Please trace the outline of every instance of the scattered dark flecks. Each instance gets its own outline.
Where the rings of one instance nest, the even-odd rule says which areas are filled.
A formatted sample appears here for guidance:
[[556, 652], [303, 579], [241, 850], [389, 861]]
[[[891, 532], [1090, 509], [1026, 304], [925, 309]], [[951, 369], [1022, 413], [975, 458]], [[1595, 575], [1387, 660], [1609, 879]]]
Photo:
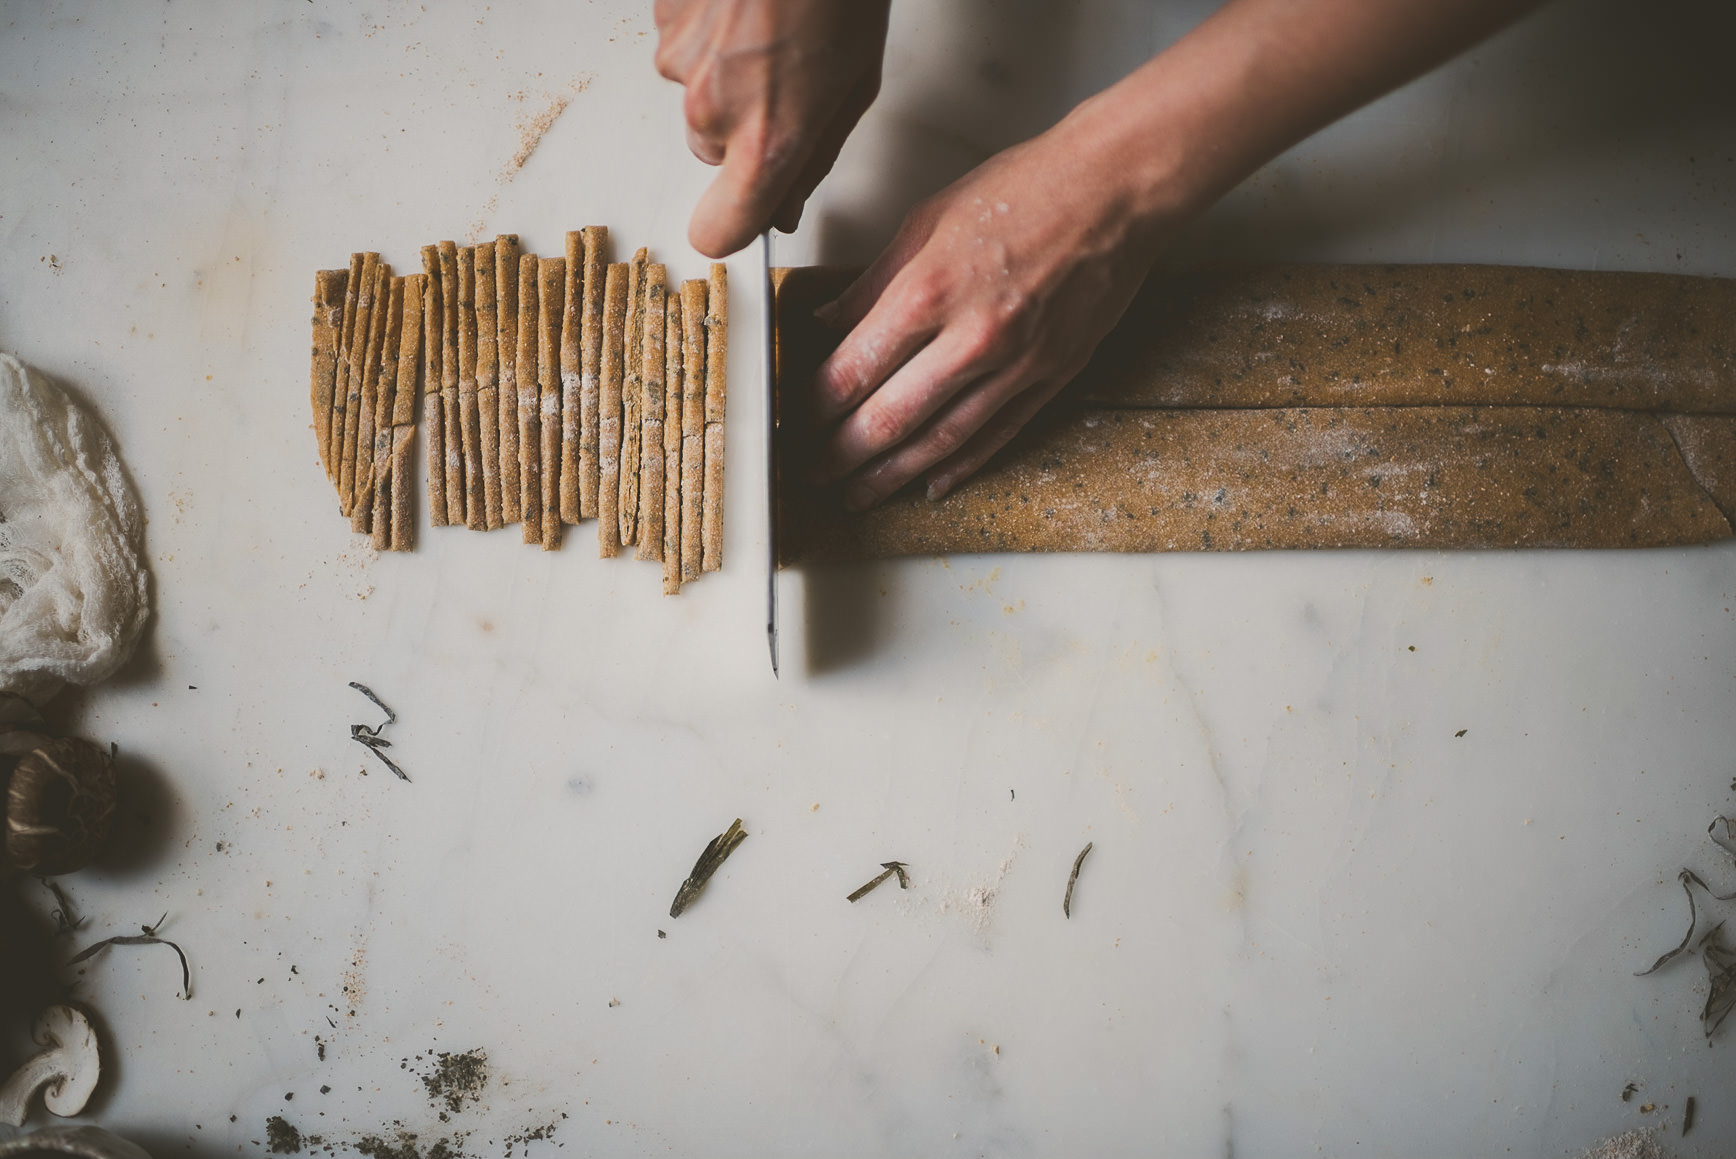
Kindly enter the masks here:
[[233, 1123], [237, 1121], [237, 1115], [231, 1114], [229, 1117], [229, 1122]]
[[354, 1150], [370, 1159], [460, 1159], [465, 1136], [443, 1136], [424, 1147], [420, 1146], [418, 1134], [400, 1128], [390, 1139], [377, 1135], [365, 1135], [352, 1144]]
[[432, 1070], [419, 1076], [431, 1101], [437, 1105], [443, 1105], [448, 1112], [459, 1112], [467, 1100], [474, 1101], [480, 1097], [487, 1084], [489, 1075], [486, 1050], [475, 1049], [459, 1054], [447, 1052], [429, 1053], [434, 1065]]
[[667, 933], [663, 930], [659, 929], [657, 932], [658, 939], [667, 939]]
[[1638, 1084], [1630, 1082], [1624, 1087], [1620, 1097], [1624, 1103], [1629, 1101], [1639, 1088]]
[[361, 744], [388, 767], [398, 778], [406, 782], [411, 781], [406, 772], [381, 750], [391, 747], [391, 742], [381, 735], [383, 729], [397, 722], [397, 714], [388, 706], [367, 686], [352, 680], [348, 685], [362, 694], [386, 715], [386, 720], [377, 726], [354, 723], [351, 727], [351, 739]]
[[[157, 931], [164, 923], [168, 916], [166, 912], [155, 924], [141, 926], [142, 934], [116, 936], [94, 943], [70, 959], [67, 964], [71, 966], [89, 959], [110, 946], [153, 945], [166, 945], [175, 951], [180, 962], [182, 973], [182, 999], [191, 1001], [190, 968], [185, 954], [176, 943], [157, 936]], [[241, 1014], [237, 1009], [237, 1018]]]
[[1454, 733], [1455, 738], [1462, 738], [1467, 735], [1468, 729], [1460, 729]]
[[192, 685], [188, 685], [188, 690], [197, 690], [197, 686]]
[[679, 917], [700, 895], [709, 879], [728, 857], [748, 836], [742, 828], [741, 820], [737, 817], [726, 831], [711, 840], [696, 862], [690, 874], [679, 888], [670, 909], [671, 918]]
[[883, 871], [878, 875], [847, 896], [847, 901], [853, 903], [865, 896], [891, 877], [897, 875], [901, 889], [908, 889], [909, 883], [906, 863], [895, 861], [881, 863]]
[[38, 881], [49, 890], [56, 902], [56, 908], [50, 913], [56, 925], [56, 935], [74, 932], [82, 925], [85, 919], [76, 915], [69, 899], [56, 880], [46, 877], [39, 877]]
[[293, 1101], [294, 1096], [294, 1092], [286, 1092], [284, 1096], [284, 1101]]
[[529, 1143], [549, 1140], [558, 1128], [561, 1120], [567, 1119], [567, 1115], [563, 1112], [558, 1119], [534, 1128], [508, 1135], [503, 1139], [506, 1159], [512, 1159], [517, 1149], [528, 1150]]
[[1686, 1098], [1681, 1132], [1684, 1137], [1693, 1129], [1696, 1112], [1696, 1098], [1691, 1095]]
[[272, 1116], [266, 1119], [266, 1140], [269, 1151], [275, 1154], [299, 1154], [303, 1148], [303, 1139], [298, 1129], [281, 1116]]
[[328, 1085], [322, 1085], [319, 1089], [319, 1094], [324, 1095], [329, 1094], [332, 1088]]
[[1089, 841], [1077, 856], [1070, 872], [1066, 886], [1063, 903], [1064, 917], [1070, 919], [1071, 901], [1078, 876], [1083, 863], [1087, 856], [1092, 850], [1094, 843]]
[[1009, 789], [1010, 796], [1010, 800], [1016, 800], [1016, 791], [1012, 789]]

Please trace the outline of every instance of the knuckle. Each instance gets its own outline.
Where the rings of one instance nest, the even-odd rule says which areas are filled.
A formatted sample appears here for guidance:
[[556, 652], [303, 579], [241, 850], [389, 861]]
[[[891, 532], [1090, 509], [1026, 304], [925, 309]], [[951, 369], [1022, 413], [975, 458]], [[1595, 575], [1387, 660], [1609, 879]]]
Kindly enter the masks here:
[[962, 423], [955, 420], [950, 420], [937, 424], [927, 440], [927, 449], [933, 459], [938, 460], [949, 457], [964, 446], [972, 432], [966, 429]]
[[873, 452], [883, 450], [900, 441], [911, 426], [909, 413], [902, 405], [894, 403], [883, 403], [865, 408], [862, 414], [861, 429], [864, 442]]
[[937, 277], [926, 272], [918, 273], [913, 271], [899, 291], [899, 297], [903, 305], [906, 317], [914, 323], [927, 322], [944, 309], [948, 296], [945, 287]]
[[959, 339], [961, 358], [972, 367], [1002, 360], [1013, 349], [1014, 343], [1012, 331], [1001, 319], [980, 313], [974, 313], [959, 321]]

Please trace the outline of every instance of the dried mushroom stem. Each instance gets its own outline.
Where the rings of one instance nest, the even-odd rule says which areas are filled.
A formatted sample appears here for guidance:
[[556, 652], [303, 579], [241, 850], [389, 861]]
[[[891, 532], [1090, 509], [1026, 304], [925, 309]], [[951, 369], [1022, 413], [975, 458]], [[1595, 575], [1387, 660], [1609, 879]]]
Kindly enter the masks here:
[[704, 327], [707, 315], [707, 283], [696, 279], [684, 282], [682, 287], [683, 305], [685, 383], [682, 410], [682, 458], [681, 569], [683, 582], [697, 580], [702, 562], [702, 507], [705, 461], [704, 417], [706, 381], [706, 339]]
[[535, 254], [525, 254], [520, 257], [519, 278], [519, 325], [517, 350], [518, 408], [522, 541], [527, 544], [540, 543], [542, 534], [540, 423], [538, 417], [540, 402], [540, 384], [538, 344], [540, 326], [539, 259]]
[[439, 251], [437, 246], [428, 245], [421, 248], [425, 280], [422, 324], [423, 346], [423, 381], [426, 449], [426, 486], [431, 526], [446, 526], [448, 522], [444, 471], [445, 445], [442, 388], [442, 343], [444, 312], [441, 290]]
[[561, 470], [559, 498], [561, 521], [576, 525], [581, 519], [579, 458], [582, 422], [582, 390], [581, 321], [584, 286], [584, 250], [582, 233], [570, 230], [565, 237], [566, 256], [564, 300], [560, 352], [561, 404]]
[[680, 536], [682, 498], [681, 476], [682, 466], [682, 434], [681, 423], [684, 383], [682, 300], [678, 292], [667, 295], [664, 348], [666, 356], [664, 393], [663, 454], [664, 467], [662, 533], [663, 591], [665, 595], [678, 594], [681, 584], [681, 559]]
[[621, 427], [621, 401], [624, 355], [627, 285], [630, 268], [624, 263], [609, 264], [605, 273], [599, 414], [598, 550], [601, 558], [615, 557], [619, 550], [619, 525], [618, 521]]
[[347, 270], [317, 270], [313, 303], [310, 384], [310, 401], [320, 462], [330, 478], [333, 474], [335, 465], [332, 455], [332, 422], [339, 342], [343, 321], [345, 288], [348, 278]]
[[721, 568], [723, 549], [724, 459], [724, 423], [726, 400], [728, 308], [727, 272], [722, 262], [710, 266], [709, 311], [706, 322], [707, 360], [705, 408], [705, 443], [704, 490], [702, 505], [702, 571], [715, 571]]
[[598, 514], [601, 366], [602, 355], [607, 229], [591, 225], [583, 230], [584, 268], [581, 333], [581, 418], [579, 460], [580, 513], [582, 518], [594, 518]]
[[663, 264], [651, 264], [646, 268], [642, 312], [641, 466], [636, 559], [660, 562], [662, 555], [664, 468], [665, 345], [667, 270]]
[[500, 462], [499, 393], [499, 368], [495, 274], [495, 246], [479, 245], [474, 250], [475, 312], [477, 329], [476, 350], [477, 398], [485, 529], [492, 530], [503, 527]]
[[458, 254], [456, 244], [450, 241], [442, 241], [438, 245], [443, 299], [442, 368], [441, 384], [445, 453], [443, 467], [446, 491], [446, 517], [449, 525], [467, 525], [464, 446], [459, 398], [460, 369], [458, 347], [459, 317], [458, 294]]
[[539, 329], [538, 358], [542, 389], [539, 418], [541, 429], [541, 480], [542, 548], [546, 551], [559, 549], [562, 537], [560, 506], [561, 405], [559, 356], [561, 322], [564, 314], [565, 262], [563, 258], [550, 258], [539, 261]]
[[497, 354], [498, 360], [498, 411], [499, 465], [502, 522], [509, 525], [522, 519], [522, 485], [520, 471], [517, 378], [519, 248], [517, 235], [501, 234], [495, 241]]

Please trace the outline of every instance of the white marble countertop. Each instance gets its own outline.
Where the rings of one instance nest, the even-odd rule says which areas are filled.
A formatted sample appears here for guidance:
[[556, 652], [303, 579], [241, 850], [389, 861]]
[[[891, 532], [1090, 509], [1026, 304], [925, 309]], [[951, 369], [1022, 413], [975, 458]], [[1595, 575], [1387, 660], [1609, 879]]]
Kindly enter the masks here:
[[[157, 614], [140, 656], [117, 681], [57, 704], [57, 715], [123, 751], [125, 834], [105, 863], [63, 880], [88, 922], [67, 948], [158, 918], [193, 961], [188, 1003], [167, 953], [113, 951], [87, 964], [76, 993], [99, 1013], [113, 1077], [87, 1116], [169, 1156], [262, 1153], [275, 1115], [322, 1153], [643, 1155], [1574, 1155], [1618, 1131], [1652, 1128], [1679, 1155], [1727, 1155], [1736, 1133], [1734, 1046], [1700, 1034], [1706, 976], [1697, 959], [1634, 977], [1682, 934], [1681, 866], [1729, 889], [1736, 870], [1705, 838], [1712, 817], [1736, 810], [1736, 546], [1627, 553], [1343, 553], [1144, 557], [964, 557], [785, 573], [785, 678], [774, 683], [763, 652], [757, 343], [733, 343], [726, 570], [665, 600], [653, 565], [595, 559], [583, 530], [557, 555], [462, 529], [425, 530], [413, 555], [377, 556], [338, 517], [307, 428], [306, 350], [312, 272], [368, 247], [409, 269], [426, 241], [512, 231], [546, 254], [568, 229], [596, 222], [695, 277], [684, 222], [708, 172], [685, 154], [678, 90], [655, 77], [649, 3], [542, 1], [480, 7], [294, 0], [41, 3], [0, 3], [0, 343], [86, 398], [115, 434], [146, 508]], [[1717, 5], [1560, 4], [1264, 169], [1180, 243], [1177, 259], [1465, 260], [1736, 275], [1736, 93], [1726, 83], [1732, 17]], [[1171, 41], [1212, 7], [1201, 3], [898, 0], [884, 94], [780, 261], [869, 258], [907, 205]], [[751, 835], [688, 914], [671, 922], [667, 904], [701, 846], [739, 815]], [[348, 725], [377, 719], [347, 681], [367, 682], [394, 707], [402, 784], [348, 740]], [[738, 334], [758, 333], [760, 270], [753, 253], [731, 260]], [[487, 1054], [480, 1089], [442, 1098], [438, 1052]], [[891, 857], [910, 864], [911, 886], [843, 900]], [[1059, 912], [1068, 867], [1090, 840], [1070, 921]], [[528, 125], [568, 101], [520, 167]]]

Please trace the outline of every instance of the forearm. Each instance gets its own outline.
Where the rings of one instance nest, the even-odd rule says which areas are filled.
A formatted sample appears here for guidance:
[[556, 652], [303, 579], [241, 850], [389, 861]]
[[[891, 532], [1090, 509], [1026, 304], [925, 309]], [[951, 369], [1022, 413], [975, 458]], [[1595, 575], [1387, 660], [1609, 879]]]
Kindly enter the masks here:
[[1540, 4], [1542, 0], [1232, 0], [1196, 29], [1127, 78], [1080, 106], [1056, 128], [1095, 160], [1103, 194], [1121, 202], [1116, 208], [1157, 248], [1177, 224], [1202, 211], [1256, 169], [1303, 138], [1448, 59]]

